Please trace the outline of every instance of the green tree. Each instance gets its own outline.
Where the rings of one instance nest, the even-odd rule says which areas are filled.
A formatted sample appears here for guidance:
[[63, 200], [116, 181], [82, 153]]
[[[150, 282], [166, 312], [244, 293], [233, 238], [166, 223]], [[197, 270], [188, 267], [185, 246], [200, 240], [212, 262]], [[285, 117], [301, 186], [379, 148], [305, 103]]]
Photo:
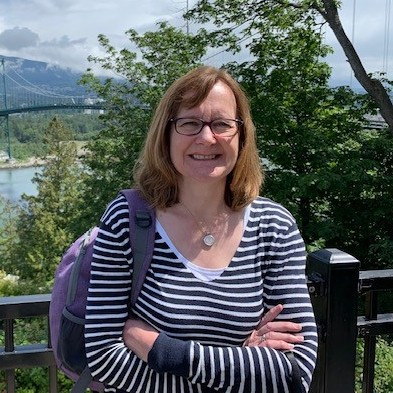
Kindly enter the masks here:
[[18, 235], [15, 223], [15, 219], [18, 215], [20, 210], [19, 206], [0, 196], [0, 250], [1, 260], [0, 271], [11, 274], [11, 273], [15, 272], [15, 261], [13, 260], [14, 248], [18, 241]]
[[[374, 393], [389, 393], [393, 391], [393, 348], [390, 343], [391, 339], [383, 336], [377, 338], [376, 347], [375, 372], [374, 383]], [[364, 340], [360, 338], [357, 342], [356, 367], [355, 380], [355, 389], [356, 393], [361, 393], [362, 391], [363, 372], [364, 350]]]
[[[241, 40], [232, 35], [231, 48], [239, 48], [238, 42], [253, 36], [248, 34], [243, 34], [242, 26], [253, 29], [257, 19], [256, 27], [257, 33], [260, 28], [257, 23], [262, 17], [266, 20], [279, 17], [281, 21], [280, 26], [276, 31], [281, 31], [284, 24], [290, 24], [303, 23], [311, 18], [315, 19], [316, 15], [320, 16], [328, 23], [347, 58], [356, 78], [378, 107], [382, 115], [389, 126], [391, 132], [393, 132], [393, 105], [389, 95], [389, 85], [382, 79], [374, 76], [375, 72], [371, 73], [366, 71], [355, 48], [346, 34], [339, 17], [339, 9], [342, 1], [336, 0], [248, 0], [244, 1], [232, 0], [219, 0], [212, 2], [208, 0], [199, 0], [195, 8], [189, 13], [188, 17], [195, 18], [206, 23], [212, 15], [217, 26], [226, 27], [220, 31], [236, 30]], [[263, 33], [271, 36], [275, 34], [267, 24]], [[234, 20], [240, 18], [244, 19], [239, 23], [233, 24]], [[261, 39], [266, 37], [262, 34]], [[218, 36], [221, 37], [221, 31]]]
[[15, 253], [18, 269], [18, 274], [23, 278], [34, 278], [35, 282], [43, 285], [50, 282], [53, 278], [55, 269], [63, 252], [75, 237], [77, 217], [76, 206], [82, 194], [81, 184], [83, 177], [82, 172], [76, 160], [76, 144], [72, 141], [74, 133], [55, 117], [44, 132], [44, 139], [47, 149], [47, 163], [42, 172], [36, 175], [33, 181], [37, 184], [38, 196], [23, 195], [24, 207], [17, 219], [19, 241]]
[[203, 0], [187, 16], [198, 22], [210, 21], [216, 28], [205, 35], [205, 39], [214, 46], [241, 53], [249, 61], [230, 65], [250, 97], [262, 157], [266, 159], [267, 173], [266, 193], [290, 208], [297, 218], [306, 241], [310, 245], [334, 246], [349, 252], [358, 258], [369, 268], [375, 267], [375, 260], [381, 267], [392, 263], [388, 256], [392, 249], [393, 234], [384, 224], [380, 225], [382, 216], [391, 214], [389, 204], [392, 180], [391, 145], [385, 132], [368, 134], [363, 128], [364, 114], [375, 113], [376, 108], [367, 95], [356, 94], [348, 88], [342, 87], [334, 89], [329, 86], [330, 69], [322, 60], [331, 49], [324, 46], [318, 16], [318, 10], [310, 6], [313, 2], [259, 1], [218, 0], [213, 3]]
[[364, 269], [375, 269], [392, 267], [393, 239], [393, 232], [390, 218], [393, 214], [392, 196], [393, 192], [393, 140], [389, 131], [385, 130], [363, 130], [359, 133], [357, 139], [353, 139], [341, 146], [343, 157], [340, 162], [333, 162], [330, 173], [331, 179], [331, 188], [328, 196], [330, 213], [331, 225], [330, 238], [328, 245], [343, 249], [359, 258]]

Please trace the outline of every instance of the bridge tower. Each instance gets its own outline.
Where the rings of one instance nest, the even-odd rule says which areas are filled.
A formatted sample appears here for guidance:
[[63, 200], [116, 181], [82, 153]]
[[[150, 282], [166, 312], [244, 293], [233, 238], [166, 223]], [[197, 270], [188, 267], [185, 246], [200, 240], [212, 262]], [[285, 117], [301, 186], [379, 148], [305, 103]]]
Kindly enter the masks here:
[[[11, 149], [10, 131], [9, 120], [9, 114], [5, 114], [5, 115], [0, 117], [0, 125], [2, 125], [2, 129], [6, 132], [2, 133], [7, 139], [7, 148], [8, 160], [10, 161], [12, 160]], [[8, 109], [7, 104], [7, 92], [6, 85], [5, 66], [5, 62], [4, 58], [1, 59], [2, 81], [2, 86], [3, 104], [1, 109], [7, 110]]]

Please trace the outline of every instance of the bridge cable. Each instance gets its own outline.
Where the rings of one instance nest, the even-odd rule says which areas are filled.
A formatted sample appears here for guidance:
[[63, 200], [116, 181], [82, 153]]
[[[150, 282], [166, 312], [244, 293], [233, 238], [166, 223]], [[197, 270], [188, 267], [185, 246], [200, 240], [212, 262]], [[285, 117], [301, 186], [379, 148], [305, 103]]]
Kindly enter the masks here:
[[[53, 92], [43, 89], [39, 86], [35, 85], [29, 81], [17, 72], [14, 68], [10, 68], [14, 73], [15, 74], [25, 82], [36, 89], [42, 92], [41, 94], [43, 95], [47, 95], [48, 97], [71, 98], [86, 98], [86, 96], [73, 96], [63, 95]], [[20, 84], [13, 79], [8, 75], [7, 76], [21, 87], [24, 88], [29, 91], [24, 85]], [[36, 93], [39, 94], [41, 93]]]
[[[31, 93], [32, 93], [46, 97], [53, 98], [59, 98], [59, 96], [49, 94], [46, 92], [39, 91], [36, 86], [33, 85], [34, 88], [31, 88], [27, 86], [22, 84], [7, 74], [5, 76], [13, 82], [18, 86]], [[74, 98], [71, 96], [63, 96], [63, 98]]]
[[[68, 96], [63, 94], [59, 94], [52, 91], [46, 90], [41, 87], [34, 84], [29, 81], [15, 70], [16, 69], [12, 68], [11, 69], [15, 75], [16, 75], [23, 80], [23, 81], [44, 93], [49, 94], [50, 94], [51, 97], [53, 97], [57, 96], [63, 98], [86, 98], [86, 96]], [[19, 85], [22, 86], [23, 88], [23, 85]]]
[[388, 70], [389, 56], [389, 46], [390, 26], [391, 4], [391, 0], [386, 0], [385, 7], [385, 19], [384, 40], [383, 59], [382, 72], [386, 74], [387, 74]]

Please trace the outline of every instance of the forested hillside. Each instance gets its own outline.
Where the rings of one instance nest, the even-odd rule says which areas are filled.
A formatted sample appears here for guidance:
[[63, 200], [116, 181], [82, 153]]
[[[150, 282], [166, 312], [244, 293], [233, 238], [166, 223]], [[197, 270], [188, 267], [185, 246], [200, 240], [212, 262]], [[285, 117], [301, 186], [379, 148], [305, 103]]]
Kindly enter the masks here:
[[[13, 115], [9, 117], [10, 140], [11, 153], [13, 158], [19, 161], [24, 161], [31, 157], [42, 157], [45, 153], [44, 132], [51, 120], [55, 117], [62, 121], [68, 127], [73, 130], [73, 139], [76, 141], [82, 141], [86, 142], [90, 140], [99, 133], [103, 126], [98, 114], [75, 113], [68, 110], [68, 113], [56, 113], [52, 112], [39, 114], [31, 114]], [[5, 135], [1, 141], [0, 149], [6, 152], [8, 151], [8, 141]]]

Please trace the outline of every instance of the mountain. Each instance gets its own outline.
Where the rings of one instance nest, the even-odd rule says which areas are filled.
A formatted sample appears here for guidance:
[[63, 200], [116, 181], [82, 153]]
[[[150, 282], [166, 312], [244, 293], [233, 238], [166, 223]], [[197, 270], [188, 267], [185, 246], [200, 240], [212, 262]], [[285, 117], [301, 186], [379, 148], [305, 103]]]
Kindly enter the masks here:
[[[0, 55], [0, 61], [4, 59], [5, 74], [8, 78], [6, 79], [7, 87], [12, 88], [18, 86], [22, 89], [23, 85], [26, 89], [35, 87], [58, 94], [69, 95], [74, 96], [87, 95], [85, 88], [77, 84], [83, 74], [75, 72], [68, 68], [63, 68], [56, 65], [52, 65], [44, 62], [31, 60], [15, 57], [9, 57]], [[0, 86], [3, 84], [0, 81]], [[0, 71], [3, 72], [2, 67]]]

